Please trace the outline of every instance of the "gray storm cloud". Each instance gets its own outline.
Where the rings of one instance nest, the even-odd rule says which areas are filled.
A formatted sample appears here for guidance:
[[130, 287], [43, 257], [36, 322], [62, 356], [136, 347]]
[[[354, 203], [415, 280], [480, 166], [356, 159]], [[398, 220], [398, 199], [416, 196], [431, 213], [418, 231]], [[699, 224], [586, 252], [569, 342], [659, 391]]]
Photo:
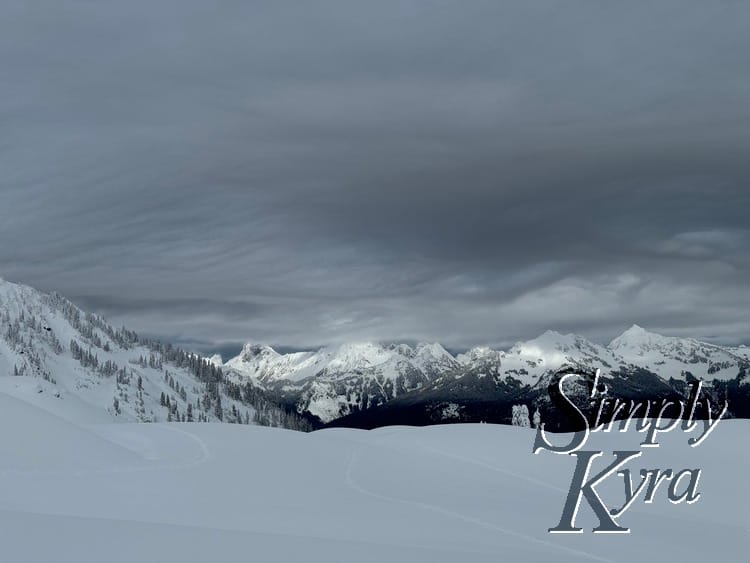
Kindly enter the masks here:
[[500, 345], [553, 328], [604, 340], [634, 321], [655, 330], [731, 343], [747, 341], [750, 318], [748, 210], [750, 206], [750, 7], [741, 2], [663, 2], [653, 6], [594, 2], [168, 2], [24, 2], [3, 1], [0, 34], [0, 276], [62, 293], [133, 328], [209, 351], [248, 339], [301, 347], [353, 339], [438, 340], [449, 346]]

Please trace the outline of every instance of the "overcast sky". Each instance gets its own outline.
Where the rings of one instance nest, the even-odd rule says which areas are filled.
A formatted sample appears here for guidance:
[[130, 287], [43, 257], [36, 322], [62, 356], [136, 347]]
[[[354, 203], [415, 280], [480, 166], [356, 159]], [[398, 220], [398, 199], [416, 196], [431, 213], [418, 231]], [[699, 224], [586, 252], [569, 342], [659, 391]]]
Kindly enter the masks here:
[[481, 343], [502, 346], [552, 328], [605, 341], [635, 323], [660, 332], [730, 343], [750, 341], [750, 5], [745, 2], [457, 1], [297, 2], [0, 0], [0, 277], [60, 292], [81, 305], [137, 330], [204, 351], [230, 351], [246, 339], [299, 348], [349, 340], [437, 340], [455, 349]]

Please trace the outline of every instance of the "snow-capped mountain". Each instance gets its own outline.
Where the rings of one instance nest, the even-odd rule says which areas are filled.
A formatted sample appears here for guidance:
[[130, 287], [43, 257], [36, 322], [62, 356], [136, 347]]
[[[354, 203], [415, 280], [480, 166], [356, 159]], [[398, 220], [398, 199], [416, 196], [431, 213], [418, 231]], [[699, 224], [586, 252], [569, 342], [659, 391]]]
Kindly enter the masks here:
[[714, 405], [727, 399], [729, 403], [728, 416], [750, 417], [750, 385], [746, 381], [750, 360], [747, 348], [719, 346], [695, 340], [661, 336], [634, 326], [606, 346], [591, 342], [581, 336], [548, 331], [534, 339], [516, 344], [506, 351], [483, 348], [474, 348], [456, 357], [459, 368], [440, 375], [422, 388], [366, 411], [355, 412], [332, 422], [333, 425], [371, 428], [387, 424], [419, 425], [446, 422], [484, 421], [510, 423], [513, 405], [526, 405], [530, 412], [539, 408], [552, 429], [565, 430], [566, 421], [551, 403], [547, 387], [561, 371], [570, 370], [591, 374], [598, 369], [612, 396], [635, 400], [686, 399], [689, 392], [688, 382], [694, 378], [704, 380], [703, 392], [712, 396]]
[[251, 382], [241, 387], [223, 379], [220, 358], [205, 359], [172, 346], [141, 338], [135, 333], [124, 328], [116, 330], [99, 316], [85, 313], [60, 295], [42, 293], [29, 287], [0, 280], [0, 391], [26, 400], [67, 419], [79, 422], [126, 421], [221, 421], [295, 426], [298, 416], [284, 412], [267, 399]]
[[609, 349], [627, 363], [643, 367], [658, 374], [663, 378], [684, 378], [683, 373], [687, 371], [711, 379], [727, 380], [737, 376], [738, 366], [747, 363], [750, 358], [750, 349], [743, 347], [727, 347], [714, 345], [689, 338], [668, 337], [649, 332], [638, 325], [634, 325], [609, 344]]
[[[727, 381], [737, 377], [742, 369], [750, 364], [748, 349], [717, 346], [695, 340], [659, 336], [634, 325], [606, 346], [594, 343], [578, 335], [548, 331], [534, 339], [517, 343], [507, 350], [476, 347], [454, 357], [439, 344], [419, 344], [414, 347], [403, 344], [356, 343], [325, 348], [315, 351], [280, 354], [268, 346], [248, 343], [240, 355], [224, 364], [224, 368], [240, 379], [250, 378], [293, 405], [300, 412], [310, 413], [325, 423], [388, 403], [398, 398], [401, 403], [413, 404], [420, 397], [444, 403], [437, 411], [450, 413], [449, 418], [455, 418], [457, 411], [453, 404], [464, 399], [488, 401], [517, 397], [532, 389], [540, 390], [555, 372], [566, 366], [590, 372], [600, 369], [603, 376], [616, 379], [625, 387], [642, 386], [663, 391], [671, 380], [684, 381], [691, 376], [708, 380]], [[635, 373], [652, 380], [635, 379]]]
[[465, 371], [475, 372], [481, 376], [490, 375], [502, 380], [511, 378], [524, 385], [535, 386], [543, 375], [559, 369], [565, 365], [577, 366], [586, 369], [600, 369], [604, 371], [620, 361], [611, 351], [603, 346], [595, 344], [580, 336], [571, 334], [563, 335], [557, 332], [549, 330], [537, 338], [517, 343], [506, 351], [496, 350], [486, 347], [477, 347], [455, 357]]
[[459, 367], [458, 361], [440, 345], [422, 343], [413, 348], [405, 344], [384, 345], [366, 342], [327, 347], [315, 351], [280, 354], [267, 345], [247, 344], [237, 357], [231, 359], [222, 367], [241, 381], [243, 377], [253, 379], [269, 390], [294, 403], [299, 412], [307, 412], [326, 422], [358, 410], [383, 403], [409, 391], [420, 388], [441, 374]]
[[671, 378], [684, 380], [687, 373], [709, 380], [728, 380], [737, 376], [739, 368], [750, 360], [750, 348], [717, 346], [690, 338], [667, 337], [656, 334], [634, 325], [606, 346], [594, 343], [578, 335], [547, 331], [535, 339], [517, 343], [506, 351], [498, 351], [487, 348], [474, 348], [456, 358], [465, 367], [476, 368], [483, 365], [493, 369], [503, 377], [512, 377], [527, 385], [533, 385], [545, 374], [558, 370], [564, 366], [571, 366], [592, 371], [599, 369], [605, 374], [624, 368], [645, 368], [667, 381]]

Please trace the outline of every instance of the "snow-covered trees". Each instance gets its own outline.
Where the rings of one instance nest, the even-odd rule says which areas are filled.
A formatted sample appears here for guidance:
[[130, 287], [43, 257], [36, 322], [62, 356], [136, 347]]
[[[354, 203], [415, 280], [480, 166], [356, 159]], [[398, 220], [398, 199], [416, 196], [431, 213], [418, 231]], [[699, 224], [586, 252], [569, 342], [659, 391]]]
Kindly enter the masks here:
[[513, 405], [512, 410], [512, 425], [522, 427], [530, 427], [530, 421], [528, 407], [524, 404], [520, 405]]
[[[29, 288], [0, 281], [0, 339], [12, 354], [4, 372], [22, 377], [37, 377], [56, 385], [55, 377], [60, 377], [72, 394], [92, 395], [93, 401], [106, 397], [100, 408], [121, 419], [148, 422], [158, 420], [204, 422], [220, 420], [236, 423], [251, 423], [257, 411], [256, 401], [261, 404], [262, 423], [311, 430], [306, 420], [273, 396], [243, 391], [239, 384], [223, 373], [220, 365], [178, 347], [142, 337], [124, 328], [115, 329], [98, 315], [85, 313], [59, 294], [45, 295]], [[67, 343], [61, 345], [59, 336]]]

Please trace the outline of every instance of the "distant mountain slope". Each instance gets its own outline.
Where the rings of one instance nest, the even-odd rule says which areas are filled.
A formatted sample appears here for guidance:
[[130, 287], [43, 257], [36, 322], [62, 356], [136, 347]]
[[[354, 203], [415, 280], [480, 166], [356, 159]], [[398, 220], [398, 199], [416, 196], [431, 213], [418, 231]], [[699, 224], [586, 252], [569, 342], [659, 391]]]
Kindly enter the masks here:
[[[685, 383], [692, 378], [704, 379], [717, 389], [737, 384], [745, 394], [744, 374], [750, 363], [750, 349], [743, 347], [724, 347], [689, 339], [660, 336], [634, 325], [606, 346], [591, 342], [581, 336], [548, 331], [534, 339], [516, 344], [506, 351], [477, 347], [455, 357], [438, 344], [419, 344], [413, 348], [404, 344], [358, 343], [281, 355], [268, 346], [248, 344], [240, 355], [224, 364], [225, 370], [238, 380], [248, 379], [256, 382], [301, 413], [313, 415], [323, 423], [348, 424], [370, 427], [394, 423], [425, 424], [460, 420], [510, 422], [513, 401], [535, 405], [538, 398], [544, 396], [549, 379], [559, 370], [566, 367], [592, 373], [597, 369], [612, 382], [613, 388], [628, 395], [655, 393], [660, 396], [685, 393]], [[738, 405], [737, 413], [744, 412], [744, 406]]]
[[350, 343], [339, 346], [323, 348], [317, 351], [280, 354], [268, 346], [247, 344], [239, 355], [224, 364], [225, 371], [239, 381], [246, 379], [255, 381], [287, 403], [293, 404], [298, 411], [308, 413], [326, 422], [355, 411], [381, 404], [410, 391], [421, 388], [443, 373], [461, 368], [460, 363], [439, 344], [420, 344], [413, 348], [405, 344], [387, 345], [372, 343]]
[[628, 363], [639, 366], [659, 374], [663, 378], [682, 378], [685, 371], [695, 372], [694, 375], [712, 379], [727, 380], [736, 376], [738, 366], [747, 364], [750, 359], [750, 348], [718, 346], [689, 338], [668, 337], [649, 332], [639, 326], [634, 325], [610, 343], [608, 348]]
[[0, 279], [0, 392], [18, 397], [69, 420], [84, 422], [98, 422], [112, 420], [149, 422], [174, 420], [215, 421], [270, 424], [295, 427], [308, 427], [299, 416], [279, 408], [253, 382], [246, 382], [241, 386], [225, 379], [220, 367], [205, 359], [167, 344], [140, 338], [134, 331], [113, 328], [99, 316], [84, 312], [60, 295], [47, 295], [26, 286], [11, 283]]

